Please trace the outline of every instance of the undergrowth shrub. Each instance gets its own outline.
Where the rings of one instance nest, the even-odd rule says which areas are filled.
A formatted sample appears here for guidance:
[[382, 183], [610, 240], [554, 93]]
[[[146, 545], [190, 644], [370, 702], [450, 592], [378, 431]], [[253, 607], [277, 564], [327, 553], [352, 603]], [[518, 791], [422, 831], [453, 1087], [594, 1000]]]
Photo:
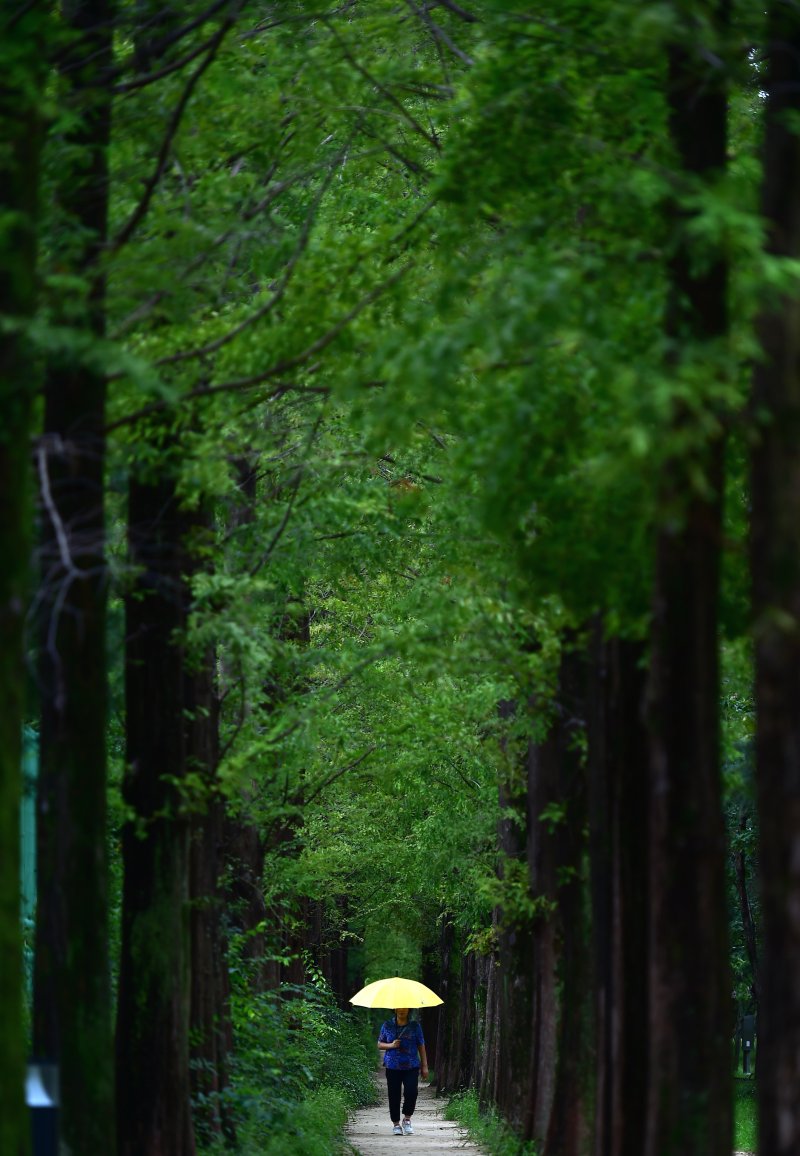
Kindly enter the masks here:
[[523, 1142], [493, 1108], [482, 1112], [476, 1091], [470, 1090], [454, 1095], [450, 1100], [444, 1112], [446, 1118], [455, 1121], [469, 1132], [471, 1137], [491, 1156], [537, 1156], [538, 1147], [533, 1141]]
[[[276, 991], [252, 992], [246, 972], [233, 965], [231, 1006], [234, 1034], [234, 1053], [231, 1058], [230, 1083], [221, 1095], [221, 1109], [234, 1126], [237, 1140], [236, 1151], [245, 1156], [326, 1156], [337, 1151], [338, 1138], [350, 1110], [375, 1101], [375, 1090], [372, 1075], [375, 1064], [374, 1042], [352, 1014], [341, 1010], [323, 976], [311, 965], [307, 966], [308, 981], [302, 985], [283, 985]], [[201, 1134], [197, 1139], [204, 1153], [229, 1153], [220, 1139]]]

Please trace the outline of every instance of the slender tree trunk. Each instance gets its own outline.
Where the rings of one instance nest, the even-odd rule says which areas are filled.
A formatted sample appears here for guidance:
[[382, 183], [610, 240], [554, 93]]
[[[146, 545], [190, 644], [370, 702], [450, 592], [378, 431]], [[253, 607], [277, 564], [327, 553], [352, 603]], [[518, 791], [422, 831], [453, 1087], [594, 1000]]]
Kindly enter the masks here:
[[476, 1011], [476, 1060], [474, 1082], [481, 1105], [497, 1103], [502, 1075], [500, 1069], [500, 1023], [501, 1007], [500, 1002], [501, 986], [500, 971], [496, 954], [492, 952], [475, 958], [474, 962], [476, 977], [476, 994], [483, 997], [478, 1006], [482, 1011], [482, 1016]]
[[[745, 948], [753, 977], [752, 993], [756, 1006], [756, 1015], [760, 996], [760, 966], [758, 950], [757, 928], [753, 914], [748, 883], [748, 870], [747, 855], [743, 847], [734, 854], [734, 873]], [[747, 810], [743, 809], [739, 825], [740, 835], [746, 831], [748, 814]]]
[[6, 223], [0, 249], [0, 315], [12, 323], [0, 335], [0, 543], [0, 811], [0, 1003], [3, 1028], [0, 1037], [0, 1152], [21, 1156], [29, 1151], [29, 1125], [23, 1090], [26, 1043], [23, 1022], [23, 974], [20, 923], [20, 827], [22, 738], [25, 674], [23, 658], [24, 621], [28, 596], [31, 517], [30, 441], [32, 430], [32, 405], [37, 379], [35, 357], [21, 329], [35, 310], [40, 151], [42, 144], [40, 101], [45, 78], [43, 67], [46, 17], [35, 10], [22, 11], [14, 0], [1, 0], [0, 5], [0, 66], [4, 80], [0, 92], [0, 216]]
[[[726, 924], [725, 847], [719, 759], [718, 595], [722, 527], [723, 445], [721, 436], [702, 436], [687, 412], [678, 411], [675, 418], [675, 434], [692, 434], [697, 447], [674, 455], [665, 465], [662, 495], [662, 524], [658, 533], [649, 690], [651, 859], [649, 961], [650, 1039], [647, 1156], [730, 1156], [732, 1135], [730, 1060], [730, 981]], [[668, 85], [671, 136], [682, 172], [694, 183], [711, 185], [724, 172], [726, 153], [726, 78], [717, 53], [702, 51], [696, 27], [681, 19], [684, 40], [670, 49]], [[697, 253], [688, 235], [689, 210], [675, 208], [677, 236], [671, 262], [667, 333], [677, 370], [684, 355], [695, 361], [704, 346], [713, 364], [714, 342], [720, 343], [727, 332], [727, 270], [723, 257]], [[725, 6], [708, 6], [721, 31], [725, 18]], [[700, 491], [694, 478], [705, 479]]]
[[126, 669], [127, 747], [123, 795], [133, 814], [122, 831], [124, 873], [117, 1037], [118, 1142], [121, 1156], [194, 1156], [195, 1148], [190, 1107], [189, 1050], [190, 959], [189, 950], [189, 812], [181, 793], [187, 764], [183, 634], [186, 623], [183, 541], [187, 526], [176, 497], [173, 479], [167, 474], [160, 479], [132, 478], [129, 493], [129, 542], [131, 563], [137, 570], [126, 603]]
[[454, 1012], [460, 1002], [457, 997], [457, 989], [458, 978], [455, 971], [456, 943], [455, 929], [451, 922], [443, 912], [440, 921], [440, 932], [438, 952], [439, 975], [435, 989], [443, 999], [442, 1011], [437, 1023], [437, 1035], [435, 1049], [438, 1059], [438, 1065], [436, 1070], [437, 1093], [452, 1092], [456, 1086], [454, 1076], [456, 1049], [453, 1042], [454, 1036]]
[[[800, 1150], [800, 990], [796, 981], [800, 966], [800, 722], [797, 689], [800, 684], [800, 412], [800, 298], [797, 293], [769, 303], [758, 325], [765, 358], [757, 363], [754, 379], [754, 415], [760, 427], [752, 464], [752, 565], [756, 647], [757, 768], [763, 944], [758, 1063], [760, 1156], [787, 1156]], [[800, 254], [800, 143], [795, 126], [800, 107], [800, 13], [794, 5], [772, 2], [769, 17], [765, 160], [762, 208], [769, 230], [770, 252], [797, 260]]]
[[648, 1057], [647, 1014], [647, 892], [641, 881], [648, 879], [649, 834], [646, 774], [647, 740], [642, 716], [645, 685], [643, 644], [616, 639], [602, 641], [599, 624], [592, 651], [589, 724], [590, 844], [595, 961], [596, 1031], [595, 1156], [641, 1156], [644, 1147]]

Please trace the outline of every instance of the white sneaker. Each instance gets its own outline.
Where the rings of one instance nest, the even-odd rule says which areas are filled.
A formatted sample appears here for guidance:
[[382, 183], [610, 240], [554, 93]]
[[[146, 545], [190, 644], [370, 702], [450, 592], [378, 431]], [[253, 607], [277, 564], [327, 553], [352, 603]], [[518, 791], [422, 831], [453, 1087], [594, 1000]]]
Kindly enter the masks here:
[[403, 1120], [402, 1125], [402, 1133], [406, 1135], [413, 1135], [414, 1131], [410, 1120]]
[[398, 1135], [403, 1135], [403, 1129], [398, 1122], [398, 1124], [394, 1125], [393, 1130], [393, 1134]]

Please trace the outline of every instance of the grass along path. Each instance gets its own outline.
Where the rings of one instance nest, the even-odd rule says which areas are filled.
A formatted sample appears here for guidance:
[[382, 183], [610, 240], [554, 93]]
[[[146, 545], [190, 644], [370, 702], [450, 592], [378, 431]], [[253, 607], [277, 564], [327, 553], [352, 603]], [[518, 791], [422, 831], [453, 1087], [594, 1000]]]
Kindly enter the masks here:
[[434, 1088], [421, 1082], [417, 1105], [412, 1118], [414, 1136], [394, 1136], [390, 1122], [384, 1074], [382, 1070], [375, 1075], [379, 1101], [378, 1106], [361, 1109], [354, 1113], [345, 1131], [345, 1137], [358, 1156], [383, 1156], [387, 1154], [412, 1156], [437, 1156], [441, 1153], [458, 1153], [464, 1156], [485, 1156], [482, 1150], [469, 1140], [468, 1136], [456, 1123], [443, 1119], [445, 1100], [436, 1100]]

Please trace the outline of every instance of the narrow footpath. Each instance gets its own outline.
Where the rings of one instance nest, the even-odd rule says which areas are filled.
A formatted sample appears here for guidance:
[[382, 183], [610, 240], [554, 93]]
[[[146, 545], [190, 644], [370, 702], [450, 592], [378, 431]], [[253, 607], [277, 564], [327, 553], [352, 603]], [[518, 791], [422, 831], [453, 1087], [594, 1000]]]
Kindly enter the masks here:
[[456, 1123], [443, 1118], [445, 1101], [436, 1099], [434, 1089], [421, 1081], [418, 1100], [412, 1119], [414, 1134], [410, 1136], [397, 1136], [392, 1133], [384, 1076], [382, 1070], [375, 1075], [379, 1098], [378, 1106], [361, 1109], [354, 1114], [345, 1131], [346, 1138], [358, 1156], [384, 1156], [388, 1153], [398, 1156], [437, 1156], [441, 1153], [458, 1153], [464, 1156], [484, 1156], [483, 1151], [468, 1139], [467, 1135]]
[[[394, 1156], [437, 1156], [441, 1153], [457, 1153], [463, 1156], [485, 1156], [484, 1151], [469, 1140], [467, 1134], [454, 1122], [444, 1119], [442, 1114], [446, 1101], [436, 1099], [433, 1087], [421, 1082], [417, 1104], [412, 1120], [414, 1131], [412, 1136], [394, 1136], [389, 1118], [384, 1074], [382, 1070], [375, 1074], [376, 1087], [380, 1098], [378, 1105], [358, 1110], [351, 1118], [345, 1132], [345, 1137], [356, 1156], [385, 1156], [390, 1153]], [[757, 1156], [749, 1152], [734, 1152], [732, 1156]]]

